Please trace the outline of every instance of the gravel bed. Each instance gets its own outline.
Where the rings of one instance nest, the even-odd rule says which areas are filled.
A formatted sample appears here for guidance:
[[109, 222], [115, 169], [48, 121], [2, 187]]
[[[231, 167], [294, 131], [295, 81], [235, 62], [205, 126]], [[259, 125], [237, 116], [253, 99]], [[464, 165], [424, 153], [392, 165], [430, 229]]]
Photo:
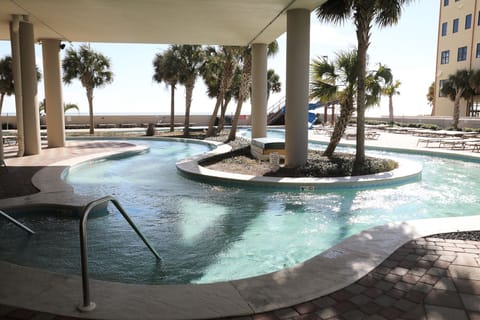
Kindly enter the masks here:
[[456, 232], [437, 234], [428, 236], [428, 238], [437, 238], [444, 239], [461, 240], [480, 241], [480, 231], [467, 231], [463, 232]]

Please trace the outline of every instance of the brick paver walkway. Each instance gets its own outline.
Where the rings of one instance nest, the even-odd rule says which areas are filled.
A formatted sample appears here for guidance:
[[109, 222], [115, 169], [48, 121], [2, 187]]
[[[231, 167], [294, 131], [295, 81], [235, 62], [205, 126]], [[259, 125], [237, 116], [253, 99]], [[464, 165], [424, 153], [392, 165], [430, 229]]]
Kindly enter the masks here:
[[[425, 238], [411, 241], [396, 251], [379, 266], [357, 282], [339, 291], [299, 305], [267, 313], [232, 319], [233, 320], [317, 320], [321, 319], [336, 320], [352, 320], [356, 319], [375, 320], [389, 319], [462, 320], [480, 320], [480, 242], [457, 240], [447, 240], [435, 238]], [[0, 320], [61, 320], [70, 318], [0, 305]], [[162, 319], [161, 314], [157, 319]]]

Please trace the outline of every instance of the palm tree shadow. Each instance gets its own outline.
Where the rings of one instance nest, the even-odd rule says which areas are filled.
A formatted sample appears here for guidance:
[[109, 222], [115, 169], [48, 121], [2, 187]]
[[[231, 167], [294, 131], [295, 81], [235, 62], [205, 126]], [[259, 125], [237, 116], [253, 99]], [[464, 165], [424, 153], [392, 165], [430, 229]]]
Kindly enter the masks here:
[[247, 204], [242, 202], [243, 206], [240, 211], [233, 207], [224, 207], [227, 211], [189, 239], [185, 231], [185, 226], [180, 220], [174, 227], [178, 230], [174, 233], [179, 236], [173, 240], [173, 248], [164, 248], [170, 251], [175, 250], [178, 254], [174, 255], [169, 254], [169, 260], [164, 261], [163, 272], [165, 282], [169, 282], [169, 275], [181, 268], [185, 275], [181, 281], [187, 283], [197, 281], [206, 275], [208, 269], [217, 262], [219, 256], [228, 251], [239, 240], [243, 237], [246, 231], [257, 217], [265, 210], [266, 204], [261, 198], [256, 197], [252, 197]]

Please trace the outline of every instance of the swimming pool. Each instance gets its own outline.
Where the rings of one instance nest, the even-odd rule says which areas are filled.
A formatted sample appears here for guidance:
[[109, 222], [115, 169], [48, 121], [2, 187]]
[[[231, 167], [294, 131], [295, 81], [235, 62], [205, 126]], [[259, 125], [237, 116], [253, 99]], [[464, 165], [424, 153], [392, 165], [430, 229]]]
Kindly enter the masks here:
[[[175, 162], [186, 157], [210, 150], [208, 146], [195, 143], [138, 140], [138, 143], [150, 145], [150, 152], [127, 158], [112, 158], [75, 167], [66, 178], [78, 193], [99, 197], [110, 194], [118, 199], [163, 258], [159, 264], [119, 215], [112, 214], [92, 219], [89, 223], [89, 238], [90, 274], [94, 278], [127, 282], [156, 283], [203, 283], [248, 277], [274, 271], [303, 261], [321, 252], [349, 236], [369, 227], [393, 221], [432, 217], [471, 215], [477, 214], [480, 207], [480, 164], [444, 158], [395, 153], [394, 157], [405, 157], [423, 163], [422, 180], [389, 188], [328, 190], [311, 193], [289, 192], [210, 185], [189, 180], [176, 173]], [[9, 236], [0, 241], [0, 259], [20, 264], [37, 266], [64, 273], [79, 273], [78, 220], [53, 216], [45, 210], [34, 213], [24, 213], [18, 218], [38, 232], [36, 236], [29, 238], [10, 224], [0, 224], [0, 234]], [[388, 156], [393, 153], [369, 150], [368, 154]], [[311, 148], [323, 148], [317, 144], [312, 144]]]

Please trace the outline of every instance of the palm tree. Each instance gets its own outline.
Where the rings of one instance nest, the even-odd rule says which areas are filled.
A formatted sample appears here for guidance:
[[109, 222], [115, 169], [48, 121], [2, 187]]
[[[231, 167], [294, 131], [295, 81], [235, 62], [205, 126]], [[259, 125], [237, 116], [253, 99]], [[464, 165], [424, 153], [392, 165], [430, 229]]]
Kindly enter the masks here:
[[445, 83], [441, 89], [442, 93], [450, 98], [454, 102], [454, 106], [453, 119], [452, 125], [454, 129], [458, 129], [458, 126], [460, 114], [460, 100], [463, 98], [467, 99], [474, 94], [472, 93], [471, 80], [472, 73], [465, 69], [461, 69], [463, 70], [459, 70], [454, 74], [450, 75]]
[[[237, 105], [229, 135], [227, 141], [231, 141], [235, 140], [236, 135], [236, 131], [241, 110], [243, 103], [248, 97], [249, 90], [251, 81], [251, 70], [252, 66], [251, 62], [252, 58], [251, 51], [251, 46], [246, 46], [248, 47], [243, 47], [241, 57], [243, 64], [240, 85], [240, 89], [237, 102]], [[273, 56], [279, 51], [278, 44], [275, 40], [269, 44], [267, 50], [267, 56]]]
[[185, 107], [184, 134], [185, 136], [189, 136], [190, 117], [190, 112], [193, 93], [194, 88], [197, 77], [205, 60], [205, 54], [200, 45], [172, 45], [171, 49], [173, 53], [178, 72], [178, 79], [180, 84], [184, 85], [186, 90]]
[[355, 162], [356, 166], [362, 166], [365, 161], [365, 113], [366, 77], [367, 53], [370, 42], [371, 29], [374, 22], [381, 27], [392, 25], [397, 23], [402, 11], [403, 6], [413, 0], [391, 0], [387, 1], [377, 0], [328, 0], [315, 10], [318, 18], [322, 21], [337, 23], [342, 23], [346, 20], [352, 18], [356, 28], [358, 55], [358, 60], [357, 107], [357, 131], [356, 158]]
[[[3, 105], [4, 97], [14, 94], [14, 79], [12, 67], [12, 60], [11, 56], [6, 56], [0, 60], [0, 116], [2, 111]], [[21, 157], [24, 153], [23, 135], [24, 135], [22, 130], [18, 130], [17, 135], [18, 151], [17, 155]], [[42, 76], [37, 66], [36, 68], [36, 74], [37, 82], [39, 82]], [[0, 147], [0, 160], [3, 160], [3, 143]], [[2, 129], [0, 125], [0, 135], [1, 137]]]
[[[65, 113], [70, 110], [75, 110], [79, 113], [79, 109], [78, 105], [71, 103], [64, 103], [63, 105], [64, 113]], [[44, 100], [39, 103], [39, 111], [40, 115], [45, 115], [47, 111], [46, 107], [45, 100]]]
[[175, 105], [175, 93], [176, 85], [178, 81], [178, 67], [176, 64], [177, 61], [173, 53], [172, 48], [170, 48], [162, 53], [164, 54], [156, 54], [153, 62], [154, 70], [153, 80], [159, 83], [164, 82], [170, 86], [170, 103], [171, 101], [170, 110], [170, 132], [174, 132]]
[[93, 92], [95, 88], [100, 88], [109, 83], [113, 82], [113, 74], [110, 70], [110, 60], [102, 54], [93, 50], [88, 44], [84, 44], [79, 47], [78, 52], [71, 47], [67, 50], [62, 63], [63, 73], [63, 83], [70, 84], [73, 79], [79, 79], [83, 87], [85, 88], [89, 106], [90, 126], [89, 134], [94, 134], [93, 100]]
[[269, 100], [271, 92], [272, 93], [280, 93], [281, 91], [281, 87], [280, 76], [274, 72], [276, 71], [270, 68], [267, 72], [267, 101]]
[[428, 91], [426, 96], [428, 103], [432, 108], [432, 115], [433, 113], [434, 106], [435, 100], [435, 82], [431, 82], [433, 83], [429, 86]]
[[399, 95], [401, 91], [398, 91], [399, 86], [400, 88], [401, 82], [397, 80], [393, 83], [394, 82], [387, 83], [387, 84], [383, 89], [383, 94], [389, 97], [389, 121], [392, 125], [394, 122], [394, 117], [393, 100], [393, 96], [395, 95]]
[[9, 96], [14, 94], [14, 84], [12, 66], [12, 59], [10, 56], [6, 56], [0, 60], [0, 113], [1, 115], [5, 95]]
[[[235, 69], [238, 63], [238, 53], [239, 47], [229, 46], [221, 46], [217, 52], [214, 47], [207, 48], [207, 57], [205, 65], [202, 71], [202, 75], [209, 89], [209, 94], [212, 95], [216, 93], [216, 103], [211, 117], [209, 122], [209, 126], [207, 132], [207, 137], [214, 135], [214, 127], [218, 112], [221, 106], [225, 104], [225, 96], [233, 81]], [[222, 107], [221, 118], [222, 126], [226, 108]]]
[[357, 82], [357, 54], [355, 50], [347, 52], [342, 52], [337, 54], [336, 59], [333, 63], [328, 62], [326, 58], [317, 59], [313, 60], [311, 67], [312, 80], [310, 86], [310, 98], [326, 103], [334, 100], [338, 100], [340, 105], [340, 115], [335, 124], [333, 133], [332, 133], [329, 144], [323, 154], [326, 157], [332, 156], [346, 129], [348, 123], [354, 111], [354, 97], [356, 92]]
[[[0, 60], [0, 115], [3, 107], [4, 97], [9, 96], [14, 94], [14, 83], [12, 65], [12, 60], [11, 56], [6, 56]], [[42, 76], [40, 72], [37, 67], [36, 73], [37, 81], [40, 81]]]

